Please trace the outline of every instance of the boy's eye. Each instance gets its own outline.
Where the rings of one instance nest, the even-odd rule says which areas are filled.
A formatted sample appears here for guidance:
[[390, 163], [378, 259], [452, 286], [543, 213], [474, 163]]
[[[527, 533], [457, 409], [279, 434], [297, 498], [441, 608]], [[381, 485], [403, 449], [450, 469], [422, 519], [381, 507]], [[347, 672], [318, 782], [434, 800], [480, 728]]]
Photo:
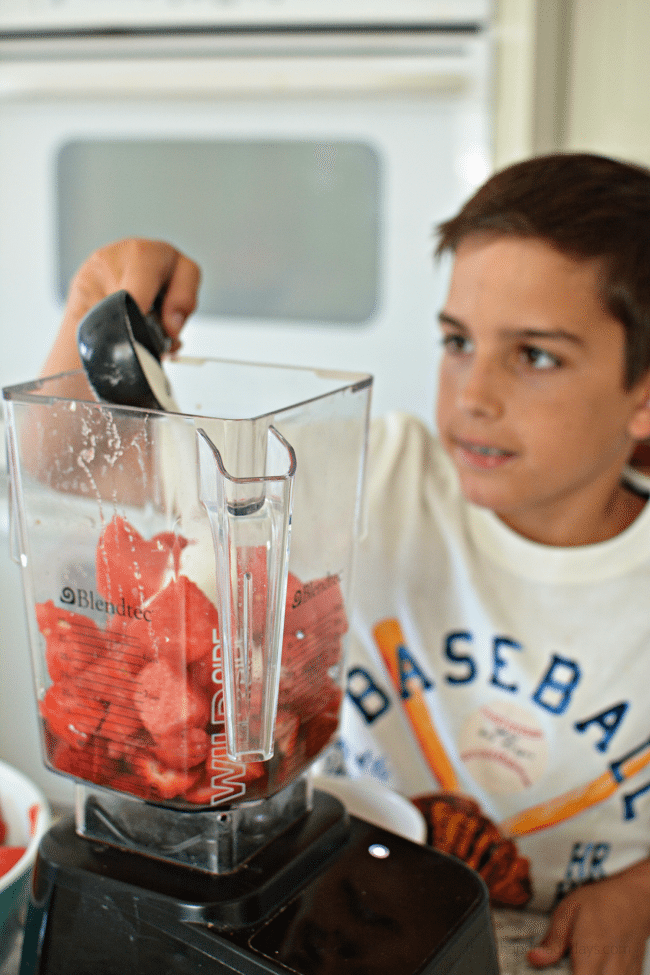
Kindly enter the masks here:
[[543, 349], [533, 346], [524, 346], [522, 349], [522, 354], [526, 362], [536, 369], [543, 370], [557, 368], [561, 365], [560, 359], [556, 356]]
[[473, 346], [470, 340], [465, 336], [459, 333], [450, 332], [443, 335], [441, 341], [443, 348], [447, 351], [453, 354], [469, 354], [472, 350]]

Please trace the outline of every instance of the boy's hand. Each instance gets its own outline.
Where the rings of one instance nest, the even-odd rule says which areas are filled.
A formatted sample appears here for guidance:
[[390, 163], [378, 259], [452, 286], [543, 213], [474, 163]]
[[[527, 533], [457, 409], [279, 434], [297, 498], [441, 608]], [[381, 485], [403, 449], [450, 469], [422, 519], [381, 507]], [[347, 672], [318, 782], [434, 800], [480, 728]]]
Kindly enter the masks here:
[[172, 340], [172, 350], [178, 349], [180, 332], [188, 316], [195, 309], [200, 278], [200, 270], [197, 264], [167, 243], [134, 238], [110, 244], [93, 253], [80, 268], [71, 283], [63, 319], [58, 335], [42, 370], [44, 376], [80, 368], [76, 337], [78, 323], [91, 308], [106, 296], [122, 289], [128, 290], [145, 314], [149, 312], [159, 292], [166, 289], [161, 311], [161, 319], [163, 327]]
[[647, 940], [650, 936], [650, 860], [646, 860], [614, 876], [579, 888], [563, 899], [554, 912], [544, 938], [528, 955], [528, 962], [538, 968], [557, 963], [564, 954], [570, 953], [573, 975], [637, 975], [641, 974]]

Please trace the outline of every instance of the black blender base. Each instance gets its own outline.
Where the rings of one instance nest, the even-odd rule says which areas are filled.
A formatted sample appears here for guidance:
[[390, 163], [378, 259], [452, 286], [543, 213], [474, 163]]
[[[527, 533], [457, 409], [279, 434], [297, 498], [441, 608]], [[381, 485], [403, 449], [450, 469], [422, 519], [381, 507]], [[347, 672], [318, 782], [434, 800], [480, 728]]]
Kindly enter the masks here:
[[313, 811], [233, 875], [217, 877], [96, 846], [75, 834], [72, 822], [59, 823], [42, 841], [35, 873], [35, 901], [29, 910], [20, 975], [255, 975], [262, 973], [324, 975], [499, 975], [486, 888], [478, 876], [461, 862], [345, 814], [338, 800], [317, 792]]

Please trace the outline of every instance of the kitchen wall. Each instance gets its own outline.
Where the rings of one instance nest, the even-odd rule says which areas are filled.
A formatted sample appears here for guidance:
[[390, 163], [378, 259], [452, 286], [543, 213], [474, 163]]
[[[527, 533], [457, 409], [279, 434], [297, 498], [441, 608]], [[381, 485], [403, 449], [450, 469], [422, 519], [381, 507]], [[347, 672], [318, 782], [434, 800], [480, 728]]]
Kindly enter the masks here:
[[571, 91], [570, 111], [567, 121], [566, 142], [568, 147], [593, 148], [613, 155], [626, 157], [650, 166], [650, 111], [648, 107], [648, 91], [650, 87], [650, 62], [647, 49], [650, 36], [650, 4], [645, 0], [573, 0], [573, 17], [574, 23], [570, 81]]
[[495, 41], [496, 45], [495, 112], [496, 123], [495, 164], [499, 167], [528, 154], [557, 150], [590, 150], [650, 165], [650, 113], [646, 96], [650, 85], [650, 61], [647, 56], [647, 41], [650, 36], [650, 4], [645, 0], [496, 0]]

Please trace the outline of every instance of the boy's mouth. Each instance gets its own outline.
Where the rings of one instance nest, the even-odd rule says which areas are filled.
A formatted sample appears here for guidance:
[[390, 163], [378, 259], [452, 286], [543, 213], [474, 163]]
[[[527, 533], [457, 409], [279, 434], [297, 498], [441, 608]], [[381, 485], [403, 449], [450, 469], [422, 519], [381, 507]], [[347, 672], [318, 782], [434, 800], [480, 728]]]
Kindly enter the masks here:
[[514, 452], [489, 444], [485, 444], [463, 440], [455, 438], [453, 444], [458, 458], [464, 463], [475, 468], [486, 469], [493, 469], [500, 466], [515, 456]]

